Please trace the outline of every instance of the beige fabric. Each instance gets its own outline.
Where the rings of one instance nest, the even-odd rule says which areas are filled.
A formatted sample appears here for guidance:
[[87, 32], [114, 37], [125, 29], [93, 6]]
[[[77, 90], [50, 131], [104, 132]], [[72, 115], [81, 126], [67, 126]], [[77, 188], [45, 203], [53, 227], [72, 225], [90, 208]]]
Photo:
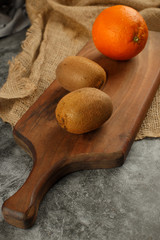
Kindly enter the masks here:
[[[96, 16], [105, 8], [117, 4], [122, 4], [130, 6], [141, 12], [147, 23], [149, 30], [160, 31], [160, 0], [110, 0], [42, 0], [27, 0], [26, 3], [27, 11], [32, 24], [27, 33], [26, 39], [22, 45], [22, 52], [18, 55], [9, 63], [10, 65], [8, 77], [7, 81], [0, 90], [0, 118], [14, 126], [25, 112], [36, 100], [50, 84], [55, 78], [55, 70], [59, 62], [65, 57], [70, 55], [74, 55], [81, 49], [91, 36], [91, 28]], [[160, 137], [160, 89], [159, 89], [138, 134], [136, 139], [140, 139], [146, 137]]]

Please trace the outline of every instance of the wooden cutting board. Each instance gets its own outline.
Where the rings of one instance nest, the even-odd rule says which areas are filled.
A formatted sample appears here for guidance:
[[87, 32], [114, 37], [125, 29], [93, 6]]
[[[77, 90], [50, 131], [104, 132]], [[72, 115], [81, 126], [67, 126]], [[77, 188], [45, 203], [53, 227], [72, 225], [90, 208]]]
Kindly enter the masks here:
[[148, 42], [144, 50], [136, 57], [128, 61], [114, 61], [104, 56], [96, 50], [92, 41], [89, 41], [85, 47], [77, 55], [84, 56], [97, 62], [107, 71], [108, 81], [103, 91], [110, 95], [114, 108], [112, 116], [102, 127], [92, 132], [80, 135], [71, 134], [62, 129], [57, 123], [55, 117], [55, 109], [58, 102], [67, 92], [60, 86], [56, 80], [50, 85], [42, 95], [30, 108], [17, 123], [13, 131], [13, 134], [18, 144], [28, 151], [34, 161], [33, 168], [28, 178], [22, 187], [14, 195], [4, 202], [2, 209], [4, 218], [8, 223], [21, 228], [30, 228], [35, 222], [40, 202], [44, 195], [52, 185], [52, 184], [65, 175], [78, 170], [104, 168], [112, 168], [121, 166], [124, 162], [132, 144], [160, 83], [160, 33], [156, 32], [149, 32], [149, 37]]

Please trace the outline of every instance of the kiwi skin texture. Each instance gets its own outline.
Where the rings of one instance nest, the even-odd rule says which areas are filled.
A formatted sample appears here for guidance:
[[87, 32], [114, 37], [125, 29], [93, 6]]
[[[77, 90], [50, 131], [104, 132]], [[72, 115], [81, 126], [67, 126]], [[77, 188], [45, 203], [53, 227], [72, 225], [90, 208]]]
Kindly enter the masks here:
[[57, 121], [60, 126], [67, 131], [71, 133], [77, 134], [81, 134], [89, 132], [98, 128], [105, 122], [109, 119], [111, 115], [113, 110], [113, 106], [110, 98], [107, 94], [100, 90], [95, 88], [83, 88], [69, 93], [62, 98], [57, 105], [55, 112]]
[[93, 61], [87, 58], [79, 56], [70, 56], [66, 58], [57, 66], [56, 73], [56, 78], [63, 88], [69, 91], [73, 91], [84, 87], [94, 87], [102, 90], [106, 82], [106, 73], [105, 71], [100, 65]]

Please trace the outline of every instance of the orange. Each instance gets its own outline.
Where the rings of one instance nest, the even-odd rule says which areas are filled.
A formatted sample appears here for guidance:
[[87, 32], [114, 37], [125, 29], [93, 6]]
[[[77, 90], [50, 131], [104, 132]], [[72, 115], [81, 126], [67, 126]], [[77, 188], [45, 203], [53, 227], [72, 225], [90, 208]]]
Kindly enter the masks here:
[[141, 52], [145, 46], [148, 36], [148, 29], [144, 19], [136, 10], [130, 7], [122, 5], [115, 5], [117, 6], [110, 7], [102, 11], [98, 16], [95, 21], [93, 25], [92, 32], [92, 37], [95, 45], [98, 50], [103, 54], [113, 59], [118, 60], [127, 60], [135, 56]]

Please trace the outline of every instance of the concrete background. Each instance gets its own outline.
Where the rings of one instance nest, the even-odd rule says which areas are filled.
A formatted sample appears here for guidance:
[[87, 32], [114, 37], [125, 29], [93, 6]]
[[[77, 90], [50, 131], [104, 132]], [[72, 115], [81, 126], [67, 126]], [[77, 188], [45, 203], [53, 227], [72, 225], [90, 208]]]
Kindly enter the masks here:
[[[19, 229], [10, 225], [4, 221], [2, 214], [0, 212], [0, 240], [47, 240], [51, 239], [56, 240], [149, 240], [160, 240], [160, 209], [159, 205], [160, 199], [160, 138], [156, 139], [146, 139], [134, 142], [125, 163], [122, 167], [114, 169], [92, 170], [80, 171], [69, 175], [61, 179], [58, 183], [54, 185], [46, 195], [41, 203], [36, 222], [34, 226], [27, 230]], [[9, 124], [3, 123], [0, 119], [0, 208], [6, 199], [15, 193], [25, 181], [32, 167], [32, 160], [15, 142], [12, 135], [12, 130]], [[20, 45], [22, 40], [25, 39], [25, 30], [6, 38], [0, 39], [0, 87], [5, 82], [8, 72], [8, 66], [7, 62], [21, 50]]]

